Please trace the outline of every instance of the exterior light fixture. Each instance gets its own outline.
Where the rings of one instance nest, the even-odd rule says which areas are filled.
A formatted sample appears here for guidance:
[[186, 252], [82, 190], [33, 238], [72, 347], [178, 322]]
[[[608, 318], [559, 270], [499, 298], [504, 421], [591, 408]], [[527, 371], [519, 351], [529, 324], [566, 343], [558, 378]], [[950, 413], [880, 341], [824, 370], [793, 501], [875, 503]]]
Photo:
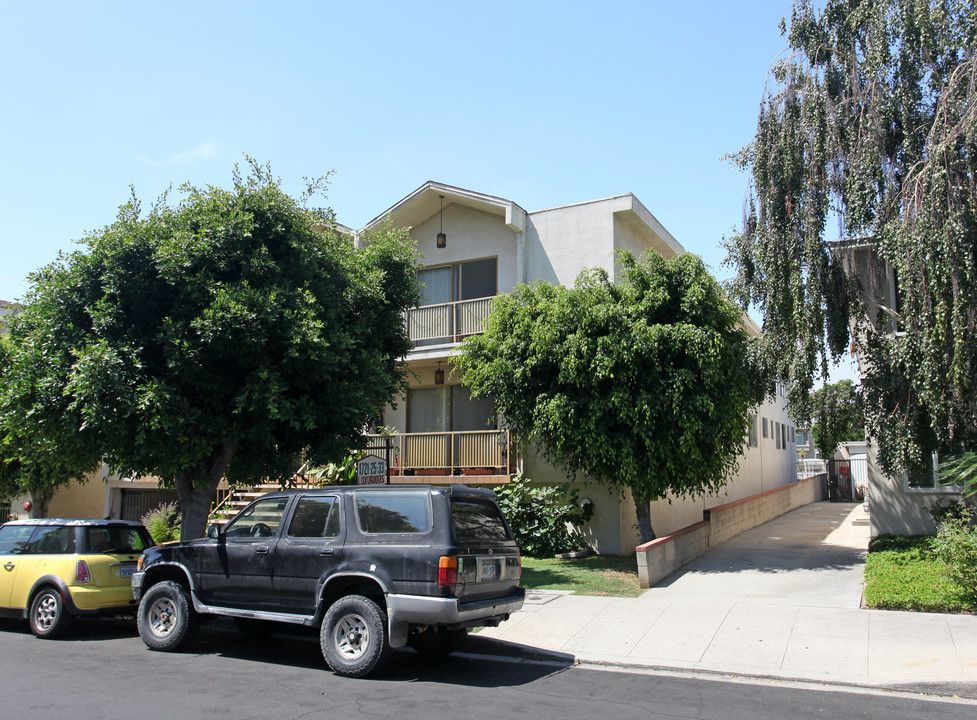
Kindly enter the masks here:
[[438, 361], [438, 369], [434, 372], [435, 384], [438, 385], [444, 385], [444, 372], [441, 368], [441, 361]]
[[443, 231], [443, 202], [444, 196], [440, 195], [441, 204], [440, 219], [440, 225], [441, 231], [437, 235], [436, 244], [437, 248], [442, 249], [446, 248], [446, 235]]

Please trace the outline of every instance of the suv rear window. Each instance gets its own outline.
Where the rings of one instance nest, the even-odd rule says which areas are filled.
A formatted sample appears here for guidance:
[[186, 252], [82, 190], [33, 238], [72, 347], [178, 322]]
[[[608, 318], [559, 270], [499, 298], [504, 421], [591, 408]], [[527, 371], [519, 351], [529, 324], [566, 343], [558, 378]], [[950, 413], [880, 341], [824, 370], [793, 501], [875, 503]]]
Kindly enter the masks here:
[[494, 503], [477, 499], [452, 497], [450, 502], [455, 532], [456, 541], [500, 540], [510, 540], [511, 538], [499, 508]]
[[354, 498], [360, 530], [369, 534], [385, 533], [427, 533], [431, 528], [431, 505], [428, 493], [409, 490], [401, 491], [375, 491], [366, 490], [354, 492]]

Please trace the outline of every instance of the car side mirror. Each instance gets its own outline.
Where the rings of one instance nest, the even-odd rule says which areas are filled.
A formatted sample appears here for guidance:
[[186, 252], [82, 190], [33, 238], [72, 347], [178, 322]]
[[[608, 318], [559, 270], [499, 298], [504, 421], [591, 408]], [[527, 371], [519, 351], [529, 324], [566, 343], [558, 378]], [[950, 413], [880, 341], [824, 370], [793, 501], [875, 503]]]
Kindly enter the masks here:
[[221, 539], [221, 528], [219, 524], [213, 523], [208, 526], [206, 534], [208, 538], [215, 539]]

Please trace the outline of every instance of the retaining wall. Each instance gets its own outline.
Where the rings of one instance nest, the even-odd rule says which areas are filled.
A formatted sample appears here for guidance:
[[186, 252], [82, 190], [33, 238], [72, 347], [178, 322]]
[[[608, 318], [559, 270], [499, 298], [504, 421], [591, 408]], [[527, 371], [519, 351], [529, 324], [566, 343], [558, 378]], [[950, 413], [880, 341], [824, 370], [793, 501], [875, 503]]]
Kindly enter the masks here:
[[823, 499], [824, 476], [818, 475], [737, 501], [705, 510], [703, 521], [642, 545], [636, 548], [640, 586], [645, 589], [651, 587], [707, 550], [747, 530], [751, 529], [804, 505]]

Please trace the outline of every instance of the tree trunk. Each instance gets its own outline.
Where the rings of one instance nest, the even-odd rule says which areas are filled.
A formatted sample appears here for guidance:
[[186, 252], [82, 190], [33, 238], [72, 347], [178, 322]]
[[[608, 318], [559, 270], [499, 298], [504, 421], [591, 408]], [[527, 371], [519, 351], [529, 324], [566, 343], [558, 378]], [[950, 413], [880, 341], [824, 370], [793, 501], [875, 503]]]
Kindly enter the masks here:
[[223, 444], [215, 454], [209, 468], [197, 474], [193, 474], [186, 472], [178, 474], [175, 479], [175, 485], [178, 495], [181, 512], [180, 540], [185, 541], [205, 536], [210, 507], [217, 486], [223, 477], [236, 450], [236, 442], [229, 441]]
[[33, 518], [47, 518], [50, 504], [53, 497], [53, 491], [31, 490], [30, 494], [32, 507], [31, 514]]
[[633, 493], [633, 496], [641, 541], [641, 545], [657, 538], [652, 526], [650, 507], [651, 498], [647, 496], [643, 496]]

